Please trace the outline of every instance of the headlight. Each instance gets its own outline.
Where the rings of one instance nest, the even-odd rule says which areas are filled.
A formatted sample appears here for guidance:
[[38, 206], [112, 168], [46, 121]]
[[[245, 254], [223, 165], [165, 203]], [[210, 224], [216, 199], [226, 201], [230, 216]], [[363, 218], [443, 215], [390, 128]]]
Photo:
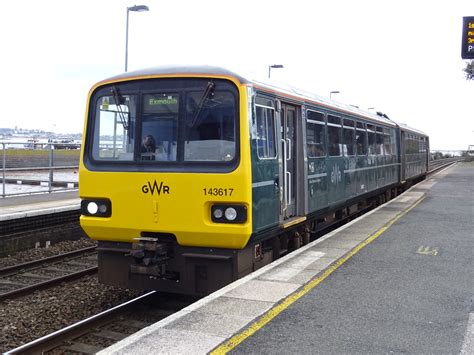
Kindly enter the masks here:
[[213, 212], [213, 216], [215, 219], [219, 219], [223, 217], [223, 210], [220, 208], [215, 208]]
[[81, 201], [81, 214], [86, 216], [105, 217], [110, 217], [112, 212], [111, 209], [111, 201], [106, 199], [85, 199]]
[[247, 221], [247, 210], [246, 206], [240, 205], [213, 205], [211, 208], [211, 220], [216, 223], [243, 223]]
[[89, 202], [87, 205], [87, 212], [92, 215], [95, 215], [98, 211], [98, 206], [96, 202]]
[[237, 212], [234, 207], [230, 207], [225, 210], [225, 215], [226, 219], [230, 221], [234, 221], [237, 217]]

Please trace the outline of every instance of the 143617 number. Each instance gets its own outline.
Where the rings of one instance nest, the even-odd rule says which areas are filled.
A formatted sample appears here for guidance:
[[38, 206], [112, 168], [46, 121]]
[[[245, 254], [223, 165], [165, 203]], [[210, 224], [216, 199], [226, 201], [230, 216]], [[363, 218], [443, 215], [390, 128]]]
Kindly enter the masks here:
[[205, 196], [209, 195], [212, 196], [232, 196], [232, 194], [234, 190], [233, 188], [204, 188], [203, 191]]

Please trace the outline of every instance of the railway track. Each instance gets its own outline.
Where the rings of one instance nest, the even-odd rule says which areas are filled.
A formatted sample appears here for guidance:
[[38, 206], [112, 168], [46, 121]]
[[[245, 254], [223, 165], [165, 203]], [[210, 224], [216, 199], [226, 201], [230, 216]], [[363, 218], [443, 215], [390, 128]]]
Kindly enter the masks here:
[[74, 353], [93, 354], [146, 327], [174, 313], [196, 301], [196, 298], [180, 295], [164, 295], [154, 291], [148, 293], [67, 327], [6, 352], [5, 354], [34, 353], [55, 353]]
[[37, 290], [57, 285], [65, 281], [76, 279], [85, 275], [93, 274], [97, 272], [97, 253], [94, 246], [38, 260], [28, 262], [0, 269], [0, 301], [17, 297], [33, 292]]
[[444, 159], [432, 160], [429, 162], [428, 169], [428, 174], [432, 174], [442, 169], [459, 161], [461, 161], [465, 158], [456, 157], [454, 158], [448, 158]]

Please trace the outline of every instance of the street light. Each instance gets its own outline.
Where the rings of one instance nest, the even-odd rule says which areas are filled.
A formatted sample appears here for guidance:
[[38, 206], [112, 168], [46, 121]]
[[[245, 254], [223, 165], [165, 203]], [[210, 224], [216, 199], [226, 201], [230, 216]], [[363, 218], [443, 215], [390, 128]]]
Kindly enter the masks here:
[[341, 92], [337, 91], [330, 91], [330, 99], [332, 99], [332, 94], [338, 94]]
[[273, 64], [275, 65], [270, 65], [268, 68], [268, 78], [272, 77], [271, 76], [271, 69], [274, 68], [284, 68], [284, 66], [283, 65], [279, 65]]
[[128, 38], [129, 18], [129, 13], [130, 11], [139, 12], [144, 12], [149, 11], [149, 7], [145, 5], [135, 5], [131, 7], [127, 7], [126, 26], [126, 37], [125, 56], [125, 72], [127, 72], [128, 66]]

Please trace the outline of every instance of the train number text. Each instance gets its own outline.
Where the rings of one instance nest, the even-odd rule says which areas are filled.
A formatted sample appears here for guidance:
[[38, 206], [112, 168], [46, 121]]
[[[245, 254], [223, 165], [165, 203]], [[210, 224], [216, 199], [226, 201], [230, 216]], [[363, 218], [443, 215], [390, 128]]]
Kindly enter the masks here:
[[208, 187], [210, 188], [204, 188], [203, 191], [205, 196], [232, 196], [232, 194], [234, 190], [233, 188], [214, 188]]

